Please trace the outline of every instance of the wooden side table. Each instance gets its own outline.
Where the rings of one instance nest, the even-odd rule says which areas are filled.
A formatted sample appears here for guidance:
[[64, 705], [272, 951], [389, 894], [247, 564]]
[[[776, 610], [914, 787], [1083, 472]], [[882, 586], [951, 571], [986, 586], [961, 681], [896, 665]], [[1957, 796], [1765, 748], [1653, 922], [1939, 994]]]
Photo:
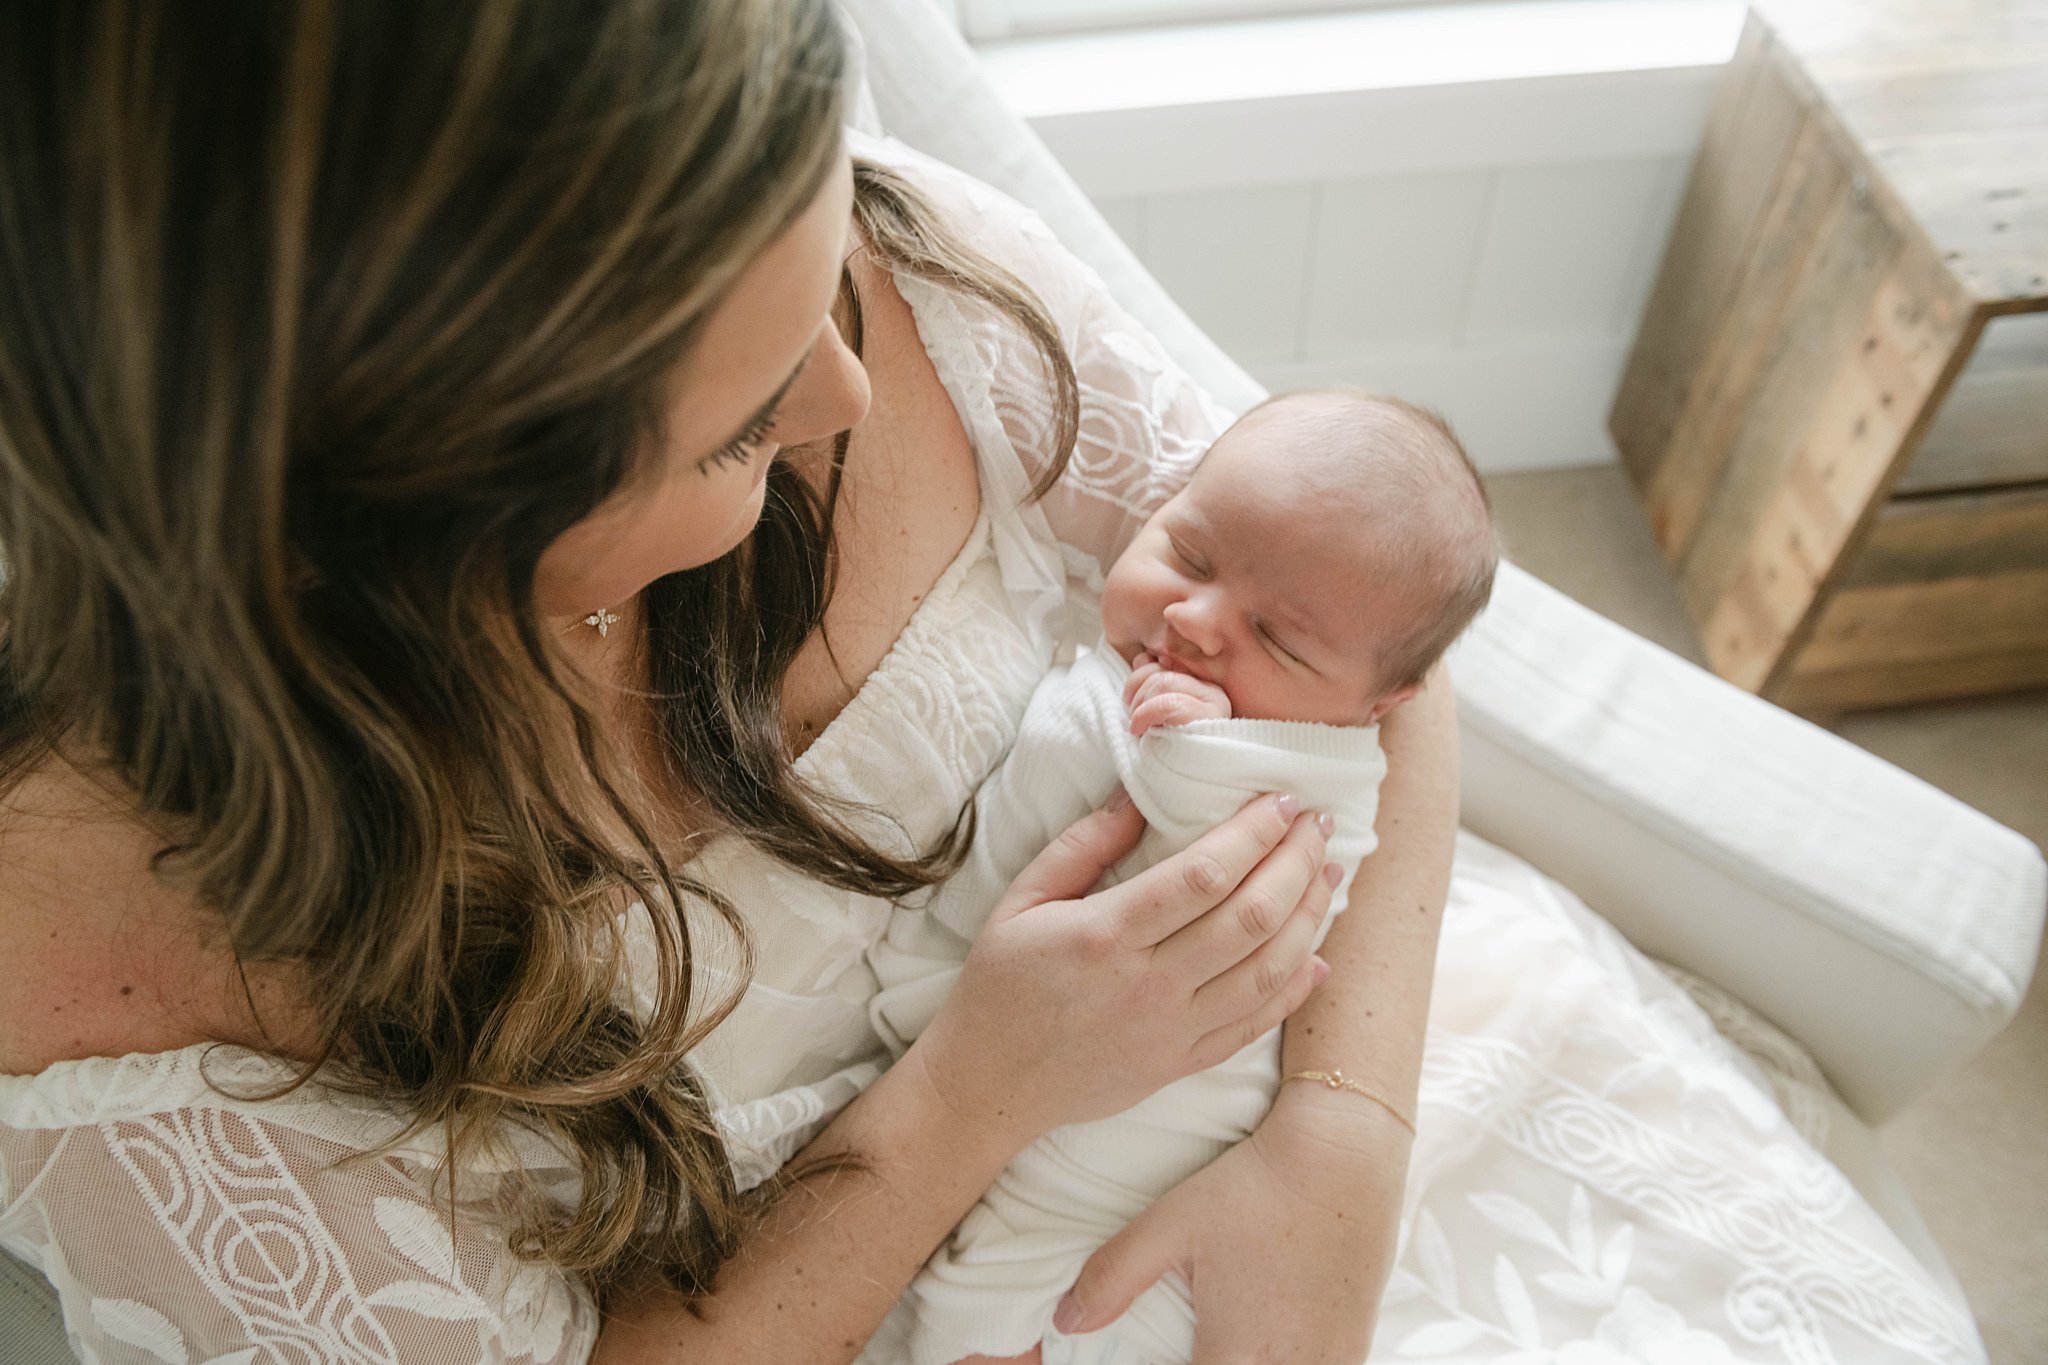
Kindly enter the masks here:
[[[1732, 65], [1724, 75], [1667, 253], [1610, 418], [1611, 430], [1719, 674], [1795, 709], [1818, 712], [2048, 684], [2048, 358], [1956, 386], [1987, 327], [2002, 316], [2048, 310], [2048, 0], [1755, 0]], [[1916, 450], [1954, 388], [1956, 407], [1942, 425], [1994, 434], [1975, 454]]]

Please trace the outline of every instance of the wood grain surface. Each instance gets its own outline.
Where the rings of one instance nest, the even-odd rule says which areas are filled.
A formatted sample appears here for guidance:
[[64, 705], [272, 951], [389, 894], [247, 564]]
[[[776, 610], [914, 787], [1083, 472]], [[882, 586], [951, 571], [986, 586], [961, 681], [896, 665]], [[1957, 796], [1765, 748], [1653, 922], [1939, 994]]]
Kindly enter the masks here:
[[[1609, 423], [1714, 669], [1765, 695], [1836, 709], [1941, 693], [1943, 667], [1961, 692], [2034, 681], [2034, 652], [2048, 649], [2048, 566], [1958, 576], [1940, 561], [1981, 551], [1976, 518], [2010, 526], [1967, 497], [1939, 514], [1891, 511], [1895, 490], [1968, 492], [1993, 484], [2048, 487], [2048, 350], [1987, 351], [1983, 369], [1971, 375], [1970, 357], [1990, 324], [2048, 304], [2048, 0], [1757, 0], [1717, 95], [1669, 247]], [[1957, 405], [1925, 459], [1913, 458], [1955, 392]], [[1941, 618], [1914, 631], [1891, 627], [1926, 615]]]

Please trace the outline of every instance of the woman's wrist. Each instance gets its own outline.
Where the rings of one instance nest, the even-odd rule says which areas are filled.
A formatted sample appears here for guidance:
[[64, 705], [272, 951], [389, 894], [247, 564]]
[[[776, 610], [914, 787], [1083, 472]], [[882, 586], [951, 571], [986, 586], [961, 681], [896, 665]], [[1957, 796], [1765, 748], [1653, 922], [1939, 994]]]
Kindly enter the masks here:
[[[1406, 1120], [1406, 1110], [1399, 1115], [1387, 1106], [1353, 1093], [1317, 1082], [1294, 1081], [1281, 1085], [1267, 1118], [1277, 1117], [1289, 1121], [1399, 1135], [1399, 1145], [1406, 1146], [1415, 1135]], [[1380, 1091], [1397, 1107], [1400, 1100], [1390, 1091]]]
[[1347, 1074], [1340, 1068], [1326, 1071], [1310, 1069], [1282, 1076], [1282, 1084], [1293, 1082], [1312, 1084], [1353, 1095], [1379, 1107], [1396, 1120], [1413, 1136], [1416, 1132], [1416, 1123], [1407, 1106], [1398, 1101], [1387, 1091]]
[[803, 1174], [752, 1230], [737, 1255], [720, 1270], [713, 1295], [691, 1299], [651, 1287], [609, 1305], [593, 1365], [665, 1365], [693, 1359], [850, 1360], [934, 1249], [1027, 1142], [997, 1116], [935, 1083], [924, 1053], [915, 1045], [828, 1125], [789, 1165]]
[[960, 1065], [954, 1061], [937, 1026], [918, 1038], [889, 1071], [899, 1075], [917, 1103], [925, 1107], [935, 1128], [952, 1133], [966, 1160], [978, 1166], [991, 1163], [998, 1171], [1053, 1124], [1035, 1121], [1029, 1114], [988, 1087], [996, 1079], [983, 1068]]
[[1397, 1183], [1403, 1178], [1414, 1138], [1412, 1131], [1384, 1107], [1355, 1094], [1312, 1083], [1283, 1083], [1253, 1138], [1288, 1153], [1291, 1168], [1306, 1163], [1313, 1169], [1298, 1172], [1306, 1179], [1312, 1179], [1325, 1196], [1343, 1190], [1348, 1177], [1375, 1189], [1383, 1186], [1391, 1174]]

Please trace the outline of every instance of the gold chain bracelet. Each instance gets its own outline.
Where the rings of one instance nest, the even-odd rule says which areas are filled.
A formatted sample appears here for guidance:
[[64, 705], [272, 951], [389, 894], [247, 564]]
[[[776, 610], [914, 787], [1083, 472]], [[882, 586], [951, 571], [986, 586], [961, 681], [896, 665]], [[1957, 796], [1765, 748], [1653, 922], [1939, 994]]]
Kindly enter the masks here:
[[1345, 1076], [1341, 1069], [1329, 1072], [1307, 1071], [1293, 1073], [1282, 1078], [1283, 1082], [1301, 1080], [1316, 1082], [1334, 1090], [1345, 1090], [1359, 1095], [1382, 1107], [1413, 1135], [1417, 1132], [1415, 1122], [1386, 1096], [1359, 1082]]

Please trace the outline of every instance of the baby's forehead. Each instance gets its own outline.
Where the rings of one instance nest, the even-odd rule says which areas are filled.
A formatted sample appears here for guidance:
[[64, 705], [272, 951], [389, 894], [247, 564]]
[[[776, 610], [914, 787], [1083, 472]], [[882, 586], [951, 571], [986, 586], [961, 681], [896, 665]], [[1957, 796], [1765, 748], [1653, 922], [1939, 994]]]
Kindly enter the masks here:
[[1234, 476], [1195, 479], [1167, 510], [1168, 531], [1188, 534], [1192, 549], [1213, 560], [1273, 614], [1286, 618], [1334, 646], [1370, 646], [1382, 633], [1375, 622], [1394, 628], [1390, 611], [1360, 612], [1359, 602], [1369, 596], [1384, 601], [1389, 575], [1387, 536], [1347, 500], [1319, 497], [1288, 479], [1240, 479]]
[[1273, 398], [1249, 410], [1216, 439], [1204, 464], [1220, 455], [1224, 460], [1259, 455], [1323, 456], [1322, 478], [1342, 484], [1363, 477], [1363, 468], [1389, 456], [1414, 452], [1420, 457], [1441, 435], [1414, 409], [1379, 396], [1341, 391], [1309, 391]]
[[1185, 492], [1198, 505], [1252, 514], [1239, 519], [1258, 522], [1277, 515], [1300, 525], [1337, 527], [1370, 517], [1384, 490], [1380, 487], [1387, 461], [1384, 453], [1364, 448], [1371, 433], [1333, 428], [1326, 413], [1296, 411], [1306, 405], [1297, 400], [1283, 400], [1253, 411], [1218, 438], [1198, 465]]
[[1247, 551], [1240, 562], [1249, 569], [1281, 570], [1296, 565], [1328, 566], [1337, 561], [1367, 561], [1376, 538], [1364, 505], [1352, 496], [1334, 496], [1316, 480], [1278, 465], [1271, 468], [1222, 468], [1198, 470], [1172, 508], [1180, 522], [1208, 538]]
[[1462, 447], [1439, 416], [1399, 400], [1362, 392], [1312, 390], [1283, 396], [1254, 408], [1218, 437], [1197, 467], [1191, 485], [1203, 495], [1231, 498], [1286, 511], [1307, 526], [1344, 525], [1363, 533], [1368, 541], [1407, 539], [1409, 524], [1427, 524], [1452, 532], [1488, 520], [1483, 493]]
[[1213, 443], [1183, 494], [1189, 511], [1216, 534], [1245, 542], [1257, 552], [1255, 563], [1276, 570], [1298, 565], [1346, 586], [1384, 585], [1387, 577], [1406, 578], [1405, 563], [1438, 539], [1459, 540], [1470, 523], [1486, 521], [1483, 498], [1465, 486], [1476, 482], [1451, 436], [1394, 402], [1348, 391], [1290, 394], [1254, 409]]

